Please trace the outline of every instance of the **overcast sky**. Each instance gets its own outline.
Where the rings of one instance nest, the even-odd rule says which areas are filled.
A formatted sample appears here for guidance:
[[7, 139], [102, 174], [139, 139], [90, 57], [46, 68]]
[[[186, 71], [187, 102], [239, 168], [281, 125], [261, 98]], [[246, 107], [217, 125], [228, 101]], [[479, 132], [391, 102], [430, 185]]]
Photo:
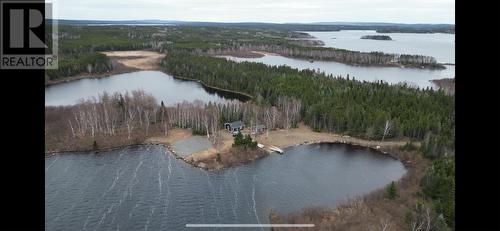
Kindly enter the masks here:
[[58, 18], [63, 19], [129, 20], [150, 19], [193, 21], [228, 22], [268, 22], [285, 23], [296, 22], [300, 23], [317, 22], [385, 22], [408, 23], [449, 23], [454, 24], [455, 18], [455, 0], [55, 0], [58, 10]]

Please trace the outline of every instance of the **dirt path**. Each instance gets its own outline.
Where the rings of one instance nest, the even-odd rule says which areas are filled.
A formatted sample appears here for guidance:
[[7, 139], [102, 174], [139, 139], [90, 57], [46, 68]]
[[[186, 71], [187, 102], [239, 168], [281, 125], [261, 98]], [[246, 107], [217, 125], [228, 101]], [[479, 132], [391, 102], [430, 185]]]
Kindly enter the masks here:
[[[268, 136], [265, 132], [256, 137], [256, 140], [267, 147], [271, 145], [281, 148], [285, 148], [291, 146], [308, 143], [331, 142], [336, 142], [353, 144], [368, 147], [377, 148], [377, 146], [383, 147], [402, 146], [406, 144], [407, 140], [389, 141], [375, 141], [365, 140], [347, 136], [332, 133], [320, 132], [314, 132], [310, 127], [300, 123], [298, 128], [287, 130], [279, 130], [269, 131]], [[419, 143], [415, 144], [419, 146]]]

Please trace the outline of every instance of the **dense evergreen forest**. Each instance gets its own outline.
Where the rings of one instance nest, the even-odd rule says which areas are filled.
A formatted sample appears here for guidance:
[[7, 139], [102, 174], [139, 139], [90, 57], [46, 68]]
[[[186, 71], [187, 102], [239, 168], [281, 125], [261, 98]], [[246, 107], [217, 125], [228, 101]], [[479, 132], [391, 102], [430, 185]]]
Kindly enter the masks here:
[[112, 70], [112, 65], [109, 59], [104, 54], [98, 53], [85, 53], [81, 52], [70, 56], [69, 55], [59, 61], [58, 65], [58, 69], [52, 69], [46, 70], [46, 74], [50, 80], [53, 80], [70, 76], [73, 76], [82, 73], [97, 73], [106, 72]]
[[455, 227], [455, 157], [444, 157], [434, 161], [432, 165], [421, 180], [422, 191], [424, 196], [434, 201], [434, 210], [439, 214], [443, 214], [445, 220], [448, 226], [454, 229]]
[[383, 82], [372, 83], [356, 81], [352, 79], [345, 79], [309, 70], [300, 71], [286, 66], [276, 66], [270, 67], [263, 64], [247, 62], [239, 63], [209, 56], [198, 56], [183, 52], [170, 52], [168, 57], [161, 63], [165, 70], [175, 76], [199, 80], [211, 86], [252, 94], [258, 103], [275, 105], [278, 96], [285, 96], [300, 99], [302, 103], [301, 113], [305, 123], [311, 126], [314, 130], [321, 131], [338, 132], [368, 139], [377, 139], [397, 137], [407, 137], [424, 141], [423, 147], [428, 154], [436, 156], [452, 151], [454, 144], [454, 97], [445, 95], [442, 91], [436, 91], [428, 89], [414, 89], [404, 85], [393, 86]]

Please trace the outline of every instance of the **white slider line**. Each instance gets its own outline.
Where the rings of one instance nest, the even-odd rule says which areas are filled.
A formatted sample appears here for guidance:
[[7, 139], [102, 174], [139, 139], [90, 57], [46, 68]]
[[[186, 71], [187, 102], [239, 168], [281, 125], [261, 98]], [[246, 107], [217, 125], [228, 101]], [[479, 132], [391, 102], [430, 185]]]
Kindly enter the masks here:
[[314, 224], [186, 224], [187, 229], [188, 228], [260, 228], [277, 227], [298, 228], [316, 227], [315, 226]]

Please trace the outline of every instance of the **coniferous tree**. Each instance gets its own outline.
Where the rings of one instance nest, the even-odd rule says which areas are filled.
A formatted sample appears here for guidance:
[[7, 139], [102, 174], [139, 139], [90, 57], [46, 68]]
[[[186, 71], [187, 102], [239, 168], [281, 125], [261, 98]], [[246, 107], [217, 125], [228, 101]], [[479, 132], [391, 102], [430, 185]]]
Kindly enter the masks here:
[[392, 181], [390, 185], [387, 188], [387, 197], [392, 200], [396, 198], [397, 194], [396, 187], [394, 181]]

